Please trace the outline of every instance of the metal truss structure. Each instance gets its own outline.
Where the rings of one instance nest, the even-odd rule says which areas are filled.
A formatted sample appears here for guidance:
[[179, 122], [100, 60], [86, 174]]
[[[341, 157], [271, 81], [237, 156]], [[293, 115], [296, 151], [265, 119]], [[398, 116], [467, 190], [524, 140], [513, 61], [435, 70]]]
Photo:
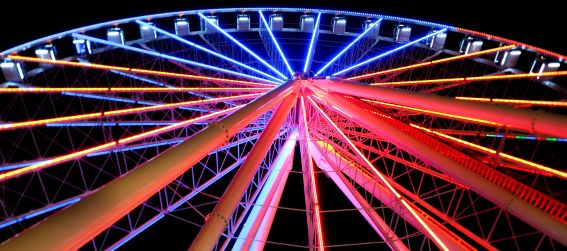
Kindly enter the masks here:
[[[567, 109], [567, 74], [563, 62], [565, 56], [511, 40], [461, 28], [391, 16], [344, 11], [285, 8], [247, 8], [186, 11], [130, 18], [84, 27], [33, 41], [0, 53], [4, 81], [0, 91], [0, 250], [113, 250], [123, 247], [135, 248], [158, 236], [167, 248], [174, 238], [190, 250], [258, 250], [278, 247], [317, 250], [333, 248], [364, 248], [464, 250], [558, 250], [567, 248]], [[161, 229], [187, 229], [178, 235], [160, 236]]]

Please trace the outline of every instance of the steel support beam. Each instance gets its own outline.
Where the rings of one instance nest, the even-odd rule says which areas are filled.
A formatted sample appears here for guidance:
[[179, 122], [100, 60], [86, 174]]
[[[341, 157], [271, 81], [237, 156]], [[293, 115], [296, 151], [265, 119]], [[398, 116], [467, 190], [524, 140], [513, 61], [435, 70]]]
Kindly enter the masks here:
[[392, 250], [409, 250], [403, 242], [380, 216], [376, 212], [366, 200], [352, 185], [344, 176], [341, 172], [340, 168], [334, 163], [329, 162], [328, 157], [321, 153], [313, 143], [309, 141], [311, 154], [318, 167], [326, 173], [341, 190], [349, 200], [359, 211], [366, 220], [377, 233], [387, 244]]
[[[271, 170], [266, 182], [263, 186], [244, 225], [232, 249], [233, 250], [250, 250], [252, 243], [257, 241], [255, 238], [258, 234], [262, 222], [265, 217], [271, 203], [275, 200], [279, 201], [282, 194], [277, 192], [281, 182], [285, 183], [291, 169], [293, 162], [294, 151], [296, 143], [297, 131], [294, 131], [283, 147], [272, 165]], [[269, 229], [265, 229], [264, 231], [269, 231]]]
[[436, 112], [445, 113], [498, 123], [510, 128], [517, 129], [529, 132], [533, 134], [539, 134], [550, 135], [560, 137], [567, 137], [567, 116], [538, 111], [521, 110], [500, 106], [474, 102], [463, 100], [456, 100], [452, 98], [432, 95], [428, 95], [396, 89], [372, 86], [344, 81], [320, 80], [314, 80], [313, 84], [322, 89], [332, 92], [336, 92], [380, 101], [395, 104], [424, 109], [430, 109], [434, 108]]
[[443, 242], [449, 250], [474, 250], [470, 245], [451, 233], [438, 222], [429, 216], [424, 212], [418, 208], [410, 204], [411, 207], [420, 217], [415, 217], [406, 210], [400, 199], [385, 186], [367, 174], [362, 172], [357, 168], [343, 158], [329, 145], [323, 142], [319, 141], [312, 144], [327, 161], [341, 167], [340, 169], [344, 174], [352, 179], [375, 197], [414, 227], [418, 229], [427, 236], [427, 231], [422, 227], [425, 223]]
[[174, 148], [151, 160], [107, 185], [87, 198], [67, 208], [56, 215], [29, 229], [22, 234], [4, 243], [1, 247], [6, 250], [36, 250], [39, 242], [44, 250], [76, 250], [138, 206], [189, 169], [203, 157], [220, 145], [279, 102], [294, 92], [295, 86], [293, 82], [289, 82], [278, 87], [253, 101], [231, 115], [215, 123]]
[[300, 107], [300, 115], [301, 117], [299, 122], [300, 140], [301, 161], [302, 167], [305, 198], [306, 212], [309, 246], [310, 250], [316, 250], [321, 251], [325, 250], [324, 245], [320, 208], [314, 167], [310, 149], [308, 142], [311, 142], [304, 97], [301, 97], [299, 105]]
[[[276, 213], [282, 195], [287, 181], [287, 176], [284, 176], [281, 181], [278, 185], [276, 192], [270, 203], [268, 208], [257, 232], [251, 247], [250, 246], [250, 250], [260, 251], [263, 250]], [[291, 170], [293, 166], [293, 162], [286, 163], [284, 167], [286, 171], [286, 175], [290, 173], [286, 170]], [[293, 156], [290, 157], [293, 159]]]
[[[330, 105], [338, 108], [345, 113], [352, 115], [352, 119], [365, 126], [370, 130], [381, 135], [388, 141], [420, 159], [439, 170], [452, 177], [460, 183], [470, 188], [474, 191], [535, 228], [543, 232], [564, 245], [567, 245], [567, 225], [525, 201], [520, 199], [514, 194], [505, 190], [493, 183], [416, 139], [404, 133], [357, 105], [340, 95], [332, 93], [325, 95], [325, 92], [318, 92]], [[493, 110], [483, 111], [484, 115], [488, 113]]]
[[227, 226], [228, 221], [241, 199], [249, 184], [253, 178], [256, 171], [273, 141], [273, 140], [297, 99], [296, 94], [286, 96], [272, 116], [266, 128], [252, 149], [245, 163], [241, 166], [220, 200], [213, 210], [208, 216], [205, 223], [192, 243], [189, 250], [213, 250], [218, 239]]
[[[452, 227], [465, 234], [475, 242], [488, 250], [497, 250], [489, 242], [471, 231], [435, 207], [434, 207], [420, 197], [403, 186], [397, 183], [389, 177], [388, 180], [393, 187], [413, 202], [418, 204], [428, 212], [433, 214], [438, 217], [441, 222], [450, 224]], [[363, 165], [362, 163], [358, 163], [347, 150], [337, 145], [327, 141], [326, 143], [328, 149], [334, 148], [335, 153], [341, 161], [341, 162], [346, 163], [358, 164], [358, 166], [352, 165], [338, 165], [345, 169], [352, 168], [356, 168], [355, 171], [364, 174], [361, 178], [364, 183], [377, 183], [377, 181], [361, 169], [358, 167]]]

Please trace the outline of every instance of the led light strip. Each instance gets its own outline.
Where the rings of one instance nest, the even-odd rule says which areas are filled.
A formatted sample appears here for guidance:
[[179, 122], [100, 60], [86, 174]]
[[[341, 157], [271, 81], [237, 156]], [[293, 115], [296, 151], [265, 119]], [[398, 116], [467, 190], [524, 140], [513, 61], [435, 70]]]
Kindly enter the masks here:
[[115, 141], [103, 144], [80, 151], [64, 155], [45, 161], [22, 168], [3, 173], [0, 174], [0, 182], [15, 177], [28, 173], [46, 168], [55, 165], [71, 160], [79, 158], [95, 152], [106, 150], [123, 144], [135, 141], [176, 129], [184, 127], [196, 122], [200, 122], [223, 115], [224, 115], [242, 107], [243, 106], [238, 106], [199, 117], [174, 124], [131, 136]]
[[404, 206], [416, 219], [420, 224], [430, 235], [435, 241], [441, 249], [448, 251], [449, 250], [445, 244], [441, 241], [437, 235], [423, 220], [417, 213], [410, 204], [406, 202], [405, 198], [400, 195], [397, 191], [390, 183], [384, 175], [376, 169], [376, 168], [365, 156], [354, 144], [340, 129], [309, 96], [307, 98], [311, 103], [325, 119], [325, 120], [331, 124], [336, 131], [340, 134], [343, 139], [350, 147], [365, 163], [371, 170], [374, 175], [380, 179], [380, 183], [387, 187], [396, 197]]
[[455, 99], [482, 102], [490, 103], [505, 104], [510, 104], [515, 105], [513, 104], [522, 105], [545, 106], [550, 106], [567, 107], [567, 101], [549, 101], [531, 100], [509, 99], [488, 98], [466, 97], [455, 97]]
[[169, 93], [178, 92], [265, 92], [270, 90], [273, 88], [234, 88], [214, 87], [210, 88], [202, 87], [176, 87], [172, 88], [164, 87], [163, 88], [159, 87], [64, 87], [60, 88], [56, 87], [24, 87], [20, 88], [0, 88], [0, 94], [11, 93], [59, 93], [64, 92], [87, 93], [98, 93], [102, 92], [115, 93], [134, 93], [157, 92], [165, 92]]
[[447, 135], [436, 131], [413, 124], [409, 124], [413, 127], [430, 133], [431, 133], [458, 143], [484, 152], [498, 156], [516, 163], [520, 163], [537, 169], [565, 179], [567, 178], [567, 173], [548, 167], [529, 161], [504, 153], [495, 151], [495, 150], [478, 145], [470, 142]]
[[74, 121], [87, 119], [100, 118], [111, 116], [123, 115], [130, 114], [161, 110], [183, 106], [209, 104], [229, 100], [233, 100], [253, 98], [263, 95], [260, 93], [258, 94], [251, 94], [218, 98], [205, 100], [188, 101], [176, 103], [142, 107], [122, 109], [116, 110], [91, 113], [47, 119], [43, 119], [31, 121], [11, 123], [0, 124], [0, 131], [44, 125], [50, 123], [57, 123]]
[[208, 25], [210, 25], [220, 32], [240, 47], [247, 52], [252, 56], [258, 60], [264, 65], [281, 77], [286, 80], [288, 79], [285, 75], [280, 72], [255, 53], [248, 48], [217, 25], [210, 20], [200, 12], [198, 14], [202, 19], [202, 20], [206, 21]]
[[383, 19], [382, 17], [375, 22], [369, 25], [369, 27], [362, 33], [358, 36], [348, 45], [342, 50], [316, 73], [315, 76], [317, 76], [320, 74], [347, 51], [357, 42], [361, 39], [370, 31], [376, 27]]
[[515, 45], [509, 45], [507, 46], [499, 47], [495, 48], [468, 54], [451, 57], [427, 62], [415, 64], [387, 70], [357, 76], [346, 78], [346, 80], [358, 80], [378, 76], [395, 72], [424, 67], [431, 66], [437, 64], [468, 58], [474, 57], [485, 54], [511, 49], [517, 46]]
[[332, 74], [332, 76], [336, 76], [341, 75], [354, 69], [367, 64], [371, 62], [375, 61], [381, 58], [389, 55], [393, 53], [408, 47], [419, 42], [429, 38], [438, 34], [446, 31], [448, 29], [443, 29], [413, 41], [405, 44], [396, 48], [366, 60], [362, 62], [349, 67], [338, 72]]
[[438, 84], [446, 83], [463, 82], [484, 81], [518, 79], [525, 78], [555, 77], [556, 76], [567, 76], [567, 71], [558, 71], [556, 72], [528, 73], [517, 74], [499, 75], [486, 76], [466, 77], [452, 78], [442, 79], [420, 80], [400, 81], [394, 82], [372, 83], [369, 85], [382, 86], [400, 86], [415, 85]]
[[53, 64], [58, 65], [77, 67], [96, 69], [103, 70], [114, 70], [122, 72], [136, 73], [143, 74], [162, 76], [180, 78], [196, 80], [221, 82], [228, 83], [245, 85], [249, 86], [264, 87], [273, 87], [276, 85], [246, 81], [229, 79], [210, 77], [186, 74], [159, 71], [125, 67], [114, 66], [90, 63], [72, 62], [73, 61], [55, 60], [45, 59], [30, 57], [14, 55], [8, 55], [7, 58], [18, 61]]
[[271, 75], [245, 64], [226, 56], [209, 49], [200, 45], [194, 43], [186, 39], [166, 31], [148, 23], [137, 20], [136, 23], [140, 24], [153, 30], [159, 33], [169, 37], [199, 50], [227, 61], [254, 72], [269, 78], [275, 81], [282, 83], [283, 81]]
[[395, 108], [409, 110], [418, 112], [431, 114], [444, 117], [460, 120], [463, 120], [472, 122], [485, 124], [493, 126], [503, 127], [505, 125], [503, 124], [494, 122], [486, 120], [478, 119], [462, 116], [445, 113], [429, 110], [411, 107], [383, 102], [373, 100], [365, 99], [360, 99], [367, 102]]

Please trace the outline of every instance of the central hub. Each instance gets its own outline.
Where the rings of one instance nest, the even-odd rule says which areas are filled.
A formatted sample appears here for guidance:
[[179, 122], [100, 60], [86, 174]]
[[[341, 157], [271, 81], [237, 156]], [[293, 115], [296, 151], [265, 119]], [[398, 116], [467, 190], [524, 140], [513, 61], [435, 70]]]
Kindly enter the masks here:
[[310, 78], [310, 77], [307, 73], [303, 72], [296, 72], [293, 77], [294, 80], [305, 80]]

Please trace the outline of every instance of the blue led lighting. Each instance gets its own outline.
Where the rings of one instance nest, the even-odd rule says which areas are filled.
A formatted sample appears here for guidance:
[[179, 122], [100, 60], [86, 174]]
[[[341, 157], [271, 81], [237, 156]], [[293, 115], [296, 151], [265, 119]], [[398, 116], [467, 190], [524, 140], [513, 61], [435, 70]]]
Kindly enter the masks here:
[[139, 24], [144, 25], [158, 32], [159, 33], [167, 36], [197, 49], [235, 64], [257, 73], [281, 83], [283, 83], [282, 80], [264, 72], [249, 66], [233, 59], [216, 52], [194, 43], [164, 30], [148, 24], [139, 20], [135, 21]]
[[310, 70], [310, 68], [315, 51], [314, 44], [318, 37], [320, 21], [321, 16], [321, 12], [319, 12], [317, 18], [313, 31], [308, 51], [307, 52], [305, 63], [303, 70], [304, 73], [308, 73]]
[[[160, 86], [170, 88], [177, 88], [175, 86], [163, 83], [150, 79], [130, 74], [114, 70], [111, 70], [111, 72], [120, 75], [145, 82], [151, 84], [158, 86]], [[186, 92], [195, 96], [196, 96], [208, 99], [214, 98], [213, 97], [208, 95], [192, 92]], [[225, 100], [225, 103], [233, 105], [237, 105], [232, 102], [226, 102]]]
[[184, 140], [178, 139], [176, 140], [171, 140], [153, 143], [139, 145], [133, 146], [124, 147], [112, 150], [103, 151], [97, 152], [92, 153], [87, 155], [87, 157], [91, 157], [103, 155], [120, 152], [130, 151], [149, 148], [152, 147], [156, 147], [166, 145], [171, 145], [180, 143]]
[[15, 219], [9, 220], [2, 223], [0, 223], [0, 229], [4, 228], [6, 227], [23, 221], [34, 217], [54, 210], [73, 204], [79, 201], [82, 198], [76, 198], [74, 199], [57, 203], [45, 208], [23, 215]]
[[279, 54], [282, 58], [284, 63], [285, 64], [287, 69], [291, 76], [295, 75], [294, 74], [294, 72], [289, 63], [287, 60], [287, 59], [279, 45], [279, 42], [278, 44], [277, 40], [273, 34], [270, 27], [267, 22], [261, 10], [259, 10], [259, 15], [266, 30], [269, 34]]
[[200, 67], [233, 75], [270, 83], [279, 85], [282, 82], [276, 82], [253, 76], [246, 74], [233, 71], [193, 61], [176, 57], [169, 55], [153, 51], [142, 49], [127, 45], [112, 42], [92, 37], [79, 34], [73, 34], [73, 37], [80, 39], [90, 40], [89, 41], [119, 48], [136, 52], [166, 59], [186, 64]]
[[379, 22], [380, 22], [384, 19], [380, 18], [375, 22], [373, 23], [362, 33], [347, 46], [332, 59], [315, 74], [316, 77], [320, 74], [334, 62], [340, 57], [357, 42], [361, 39], [369, 32], [377, 26]]
[[443, 29], [438, 31], [408, 43], [386, 52], [371, 58], [364, 61], [355, 65], [349, 67], [338, 72], [332, 74], [332, 76], [335, 76], [343, 74], [361, 66], [369, 63], [388, 55], [408, 47], [419, 42], [427, 39], [438, 34], [446, 31], [446, 29]]
[[280, 72], [271, 65], [257, 55], [240, 42], [225, 31], [218, 26], [213, 22], [211, 21], [201, 13], [199, 11], [198, 15], [210, 25], [220, 32], [240, 47], [262, 63], [275, 73], [281, 77], [286, 80], [288, 79], [285, 75]]
[[[62, 92], [61, 94], [63, 95], [79, 97], [85, 98], [89, 98], [103, 100], [118, 102], [137, 104], [152, 106], [161, 105], [161, 104], [155, 102], [143, 101], [136, 100], [124, 98], [110, 97], [100, 95], [90, 94], [79, 93], [67, 92]], [[210, 110], [201, 109], [197, 108], [184, 107], [180, 106], [181, 107], [176, 107], [177, 109], [194, 111], [203, 112], [210, 112]]]
[[33, 165], [48, 161], [50, 160], [44, 160], [40, 161], [28, 161], [15, 164], [11, 164], [3, 166], [0, 166], [0, 171], [6, 171], [16, 169]]

